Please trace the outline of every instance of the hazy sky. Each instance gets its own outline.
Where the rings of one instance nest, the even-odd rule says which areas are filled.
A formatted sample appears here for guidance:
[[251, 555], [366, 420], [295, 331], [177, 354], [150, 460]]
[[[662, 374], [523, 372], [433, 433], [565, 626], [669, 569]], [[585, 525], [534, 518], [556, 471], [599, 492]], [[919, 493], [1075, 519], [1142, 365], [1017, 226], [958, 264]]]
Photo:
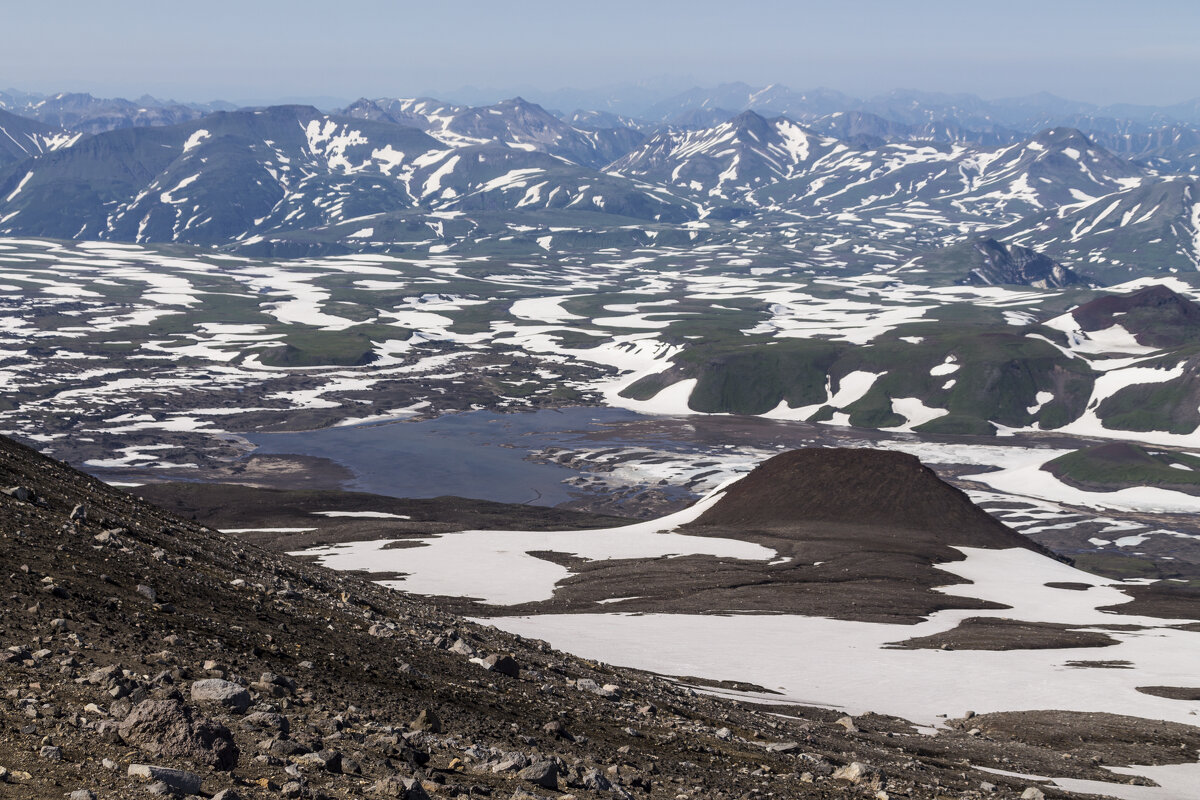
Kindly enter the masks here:
[[678, 87], [736, 81], [758, 84], [777, 82], [799, 89], [825, 86], [863, 97], [898, 87], [976, 93], [989, 98], [1047, 91], [1088, 102], [1172, 103], [1200, 96], [1200, 3], [1190, 0], [863, 0], [714, 2], [710, 0], [555, 0], [385, 2], [381, 0], [86, 0], [59, 0], [52, 3], [5, 3], [0, 61], [0, 86], [36, 91], [86, 91], [105, 96], [151, 94], [185, 100], [272, 101], [283, 97], [448, 95], [466, 85], [522, 90], [527, 96], [564, 87], [590, 88], [647, 80]]

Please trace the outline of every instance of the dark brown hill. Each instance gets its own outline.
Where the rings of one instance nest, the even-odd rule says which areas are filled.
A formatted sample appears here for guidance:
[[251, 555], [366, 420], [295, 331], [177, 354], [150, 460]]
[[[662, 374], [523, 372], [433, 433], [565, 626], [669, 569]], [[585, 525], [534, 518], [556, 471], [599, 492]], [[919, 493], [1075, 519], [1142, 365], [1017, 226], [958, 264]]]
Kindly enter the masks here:
[[975, 505], [964, 492], [946, 483], [914, 456], [899, 452], [860, 448], [813, 448], [787, 452], [769, 459], [728, 489], [720, 501], [695, 521], [694, 525], [774, 529], [815, 522], [877, 527], [879, 536], [903, 534], [938, 544], [998, 548], [1024, 547], [1044, 552], [1027, 538], [1010, 529]]
[[1156, 347], [1173, 347], [1200, 341], [1200, 305], [1164, 285], [1157, 284], [1132, 293], [1102, 296], [1078, 307], [1071, 312], [1084, 331], [1102, 330], [1118, 324], [1130, 331], [1140, 344]]

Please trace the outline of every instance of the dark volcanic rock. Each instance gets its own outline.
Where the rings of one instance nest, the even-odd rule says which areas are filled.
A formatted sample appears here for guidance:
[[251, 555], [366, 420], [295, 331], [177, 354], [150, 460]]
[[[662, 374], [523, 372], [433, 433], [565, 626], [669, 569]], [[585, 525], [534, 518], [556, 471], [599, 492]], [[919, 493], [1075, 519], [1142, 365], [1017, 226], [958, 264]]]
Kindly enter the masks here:
[[187, 771], [142, 764], [131, 764], [126, 773], [131, 777], [163, 784], [169, 789], [181, 794], [192, 795], [199, 793], [203, 782], [199, 775]]
[[1074, 309], [1071, 313], [1084, 331], [1103, 330], [1118, 324], [1133, 334], [1140, 344], [1155, 347], [1175, 347], [1200, 340], [1200, 305], [1163, 285], [1157, 284], [1141, 290], [1126, 294], [1102, 296]]
[[966, 279], [968, 283], [1026, 285], [1041, 288], [1059, 288], [1071, 285], [1091, 282], [1069, 268], [1030, 248], [1017, 245], [1005, 245], [992, 238], [986, 238], [974, 243], [974, 250], [980, 262], [972, 268]]
[[961, 581], [937, 566], [965, 558], [960, 548], [1023, 549], [1056, 559], [1053, 553], [997, 521], [912, 456], [897, 452], [856, 448], [814, 448], [783, 453], [766, 461], [728, 489], [712, 507], [681, 529], [689, 534], [753, 541], [778, 553], [775, 563], [694, 555], [657, 559], [629, 559], [572, 564], [573, 574], [559, 582], [552, 600], [504, 608], [476, 605], [470, 608], [472, 615], [593, 612], [599, 600], [628, 595], [619, 605], [622, 612], [699, 614], [728, 612], [791, 613], [864, 621], [915, 623], [939, 609], [986, 609], [1004, 606], [938, 589]]
[[928, 636], [907, 639], [890, 645], [899, 649], [1008, 650], [1030, 650], [1110, 646], [1119, 644], [1118, 640], [1102, 632], [1082, 629], [1060, 624], [1018, 621], [999, 618], [968, 618], [953, 629]]
[[914, 456], [892, 451], [857, 448], [811, 448], [784, 453], [767, 460], [727, 490], [721, 499], [695, 521], [694, 526], [753, 528], [779, 528], [801, 523], [844, 523], [873, 526], [880, 538], [911, 538], [914, 533], [930, 543], [999, 548], [1023, 547], [1043, 552], [1027, 538], [1010, 529], [975, 505], [964, 492], [946, 483]]
[[554, 761], [544, 760], [530, 765], [517, 773], [519, 778], [540, 787], [550, 789], [557, 789], [558, 779], [558, 768]]
[[230, 681], [215, 678], [201, 680], [194, 682], [191, 687], [191, 697], [193, 701], [201, 703], [212, 703], [230, 708], [239, 713], [244, 713], [252, 702], [249, 692], [243, 687]]
[[488, 670], [513, 678], [519, 677], [520, 667], [514, 659], [507, 655], [493, 654], [482, 660]]
[[120, 735], [125, 742], [138, 747], [148, 754], [166, 758], [178, 757], [187, 758], [218, 769], [229, 770], [237, 766], [239, 753], [230, 731], [221, 725], [206, 719], [194, 719], [189, 708], [177, 700], [147, 700], [137, 705], [120, 726]]

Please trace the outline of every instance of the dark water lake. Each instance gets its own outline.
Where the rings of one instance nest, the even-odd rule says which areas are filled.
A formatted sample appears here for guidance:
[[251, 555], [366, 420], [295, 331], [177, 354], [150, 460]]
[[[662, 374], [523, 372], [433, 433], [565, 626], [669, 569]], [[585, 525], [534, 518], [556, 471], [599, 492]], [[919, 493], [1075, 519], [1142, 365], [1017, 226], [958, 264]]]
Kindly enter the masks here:
[[374, 423], [301, 432], [254, 434], [244, 437], [257, 446], [256, 454], [291, 454], [327, 458], [351, 470], [357, 477], [346, 489], [398, 497], [421, 498], [451, 495], [495, 501], [553, 506], [571, 500], [570, 487], [562, 483], [577, 474], [574, 470], [551, 464], [536, 463], [526, 460], [530, 453], [551, 446], [567, 446], [586, 438], [592, 446], [604, 442], [604, 426], [642, 419], [641, 415], [619, 409], [584, 407], [501, 414], [488, 411], [466, 412], [423, 421]]

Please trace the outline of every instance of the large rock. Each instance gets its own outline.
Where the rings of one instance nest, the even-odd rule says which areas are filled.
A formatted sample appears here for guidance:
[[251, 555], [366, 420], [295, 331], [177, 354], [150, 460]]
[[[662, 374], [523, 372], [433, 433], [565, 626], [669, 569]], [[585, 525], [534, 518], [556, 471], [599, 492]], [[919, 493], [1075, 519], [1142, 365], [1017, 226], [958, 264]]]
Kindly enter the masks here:
[[410, 730], [417, 731], [427, 731], [431, 733], [438, 734], [442, 733], [443, 729], [443, 724], [439, 716], [432, 709], [424, 708], [417, 717], [409, 725]]
[[520, 668], [517, 662], [511, 657], [507, 655], [493, 654], [483, 659], [483, 666], [488, 670], [513, 678], [517, 678], [520, 673]]
[[240, 714], [245, 712], [251, 704], [251, 698], [249, 692], [244, 687], [227, 680], [213, 678], [196, 681], [191, 685], [191, 697], [193, 701], [200, 703], [215, 703], [229, 708]]
[[126, 773], [132, 777], [137, 777], [147, 781], [160, 781], [177, 792], [188, 795], [196, 795], [201, 791], [202, 779], [199, 775], [182, 770], [166, 768], [143, 764], [131, 764]]
[[242, 726], [254, 730], [273, 731], [285, 736], [290, 732], [290, 723], [287, 717], [281, 714], [269, 712], [254, 712], [244, 717], [241, 722]]
[[558, 780], [558, 769], [555, 761], [543, 760], [534, 763], [518, 772], [518, 777], [540, 787], [550, 789], [557, 789]]
[[429, 800], [429, 796], [425, 791], [420, 782], [414, 779], [402, 777], [398, 775], [392, 775], [380, 779], [366, 789], [369, 794], [390, 798], [397, 798], [401, 800]]
[[128, 744], [136, 746], [149, 755], [165, 758], [183, 757], [220, 770], [231, 770], [237, 766], [239, 753], [230, 731], [223, 726], [208, 719], [194, 719], [189, 708], [177, 700], [146, 700], [135, 707], [120, 725], [119, 732], [122, 739]]

